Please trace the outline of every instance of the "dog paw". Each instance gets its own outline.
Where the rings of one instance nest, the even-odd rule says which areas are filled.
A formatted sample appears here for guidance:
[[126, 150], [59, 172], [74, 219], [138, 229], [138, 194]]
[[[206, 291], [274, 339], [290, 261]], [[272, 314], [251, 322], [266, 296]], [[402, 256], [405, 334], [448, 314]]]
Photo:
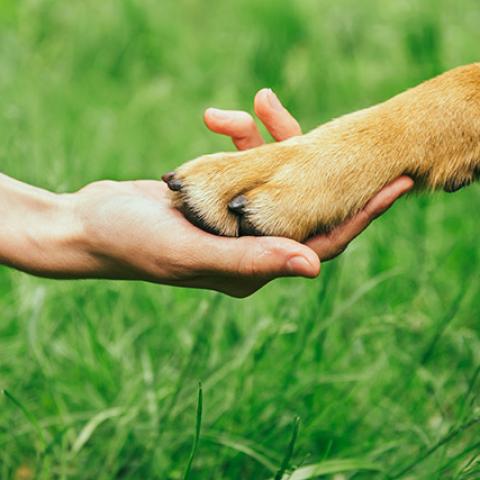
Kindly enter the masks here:
[[[369, 198], [372, 188], [359, 189], [355, 187], [354, 176], [362, 173], [355, 168], [346, 168], [342, 162], [334, 163], [318, 153], [317, 136], [305, 135], [274, 144], [263, 146], [243, 152], [217, 154], [204, 156], [187, 163], [162, 177], [172, 192], [173, 204], [194, 224], [209, 232], [227, 236], [258, 235], [282, 236], [302, 241], [317, 233], [327, 231], [363, 206]], [[387, 174], [384, 183], [388, 182], [390, 178]]]
[[415, 181], [417, 189], [455, 191], [480, 178], [480, 63], [452, 70], [376, 106], [350, 114], [330, 122], [303, 136], [241, 152], [207, 155], [180, 166], [177, 170], [162, 177], [172, 191], [173, 204], [193, 223], [208, 231], [225, 236], [256, 235], [283, 236], [302, 241], [317, 233], [328, 231], [357, 212], [385, 185], [401, 175], [410, 175]]

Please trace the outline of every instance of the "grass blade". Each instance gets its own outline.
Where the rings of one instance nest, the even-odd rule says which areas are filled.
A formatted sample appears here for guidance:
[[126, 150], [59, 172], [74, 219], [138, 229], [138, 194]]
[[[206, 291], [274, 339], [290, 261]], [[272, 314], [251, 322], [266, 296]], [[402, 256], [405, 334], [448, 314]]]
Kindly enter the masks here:
[[474, 417], [465, 423], [456, 428], [452, 429], [434, 445], [422, 453], [413, 461], [391, 477], [392, 480], [400, 478], [404, 476], [412, 470], [416, 468], [417, 465], [421, 463], [432, 454], [441, 447], [447, 444], [454, 438], [461, 434], [472, 427], [480, 424], [480, 417]]
[[202, 386], [199, 382], [198, 397], [197, 409], [196, 418], [196, 422], [195, 435], [190, 456], [183, 478], [184, 480], [188, 480], [190, 477], [191, 468], [195, 457], [199, 442], [201, 427], [202, 416], [203, 406], [203, 399]]
[[383, 469], [378, 465], [370, 461], [354, 459], [340, 459], [338, 460], [327, 460], [315, 464], [307, 465], [296, 470], [290, 475], [281, 477], [281, 480], [306, 480], [318, 478], [320, 476], [346, 472], [371, 471], [375, 471], [379, 472]]
[[294, 421], [291, 438], [281, 466], [274, 478], [274, 480], [282, 480], [284, 477], [284, 473], [288, 470], [291, 458], [292, 458], [298, 434], [300, 418], [297, 416]]
[[73, 454], [77, 454], [89, 440], [97, 428], [108, 419], [113, 418], [122, 414], [124, 409], [118, 407], [107, 410], [101, 412], [97, 414], [87, 422], [76, 439], [73, 443], [71, 450]]
[[222, 446], [234, 450], [251, 458], [273, 473], [277, 472], [277, 468], [278, 463], [276, 463], [263, 452], [260, 451], [260, 447], [242, 439], [232, 438], [222, 434], [204, 434], [203, 438]]
[[35, 417], [30, 410], [15, 397], [11, 393], [6, 390], [2, 390], [2, 393], [22, 412], [25, 417], [33, 427], [36, 432], [37, 432], [40, 443], [41, 451], [45, 450], [46, 442], [46, 438], [45, 433]]

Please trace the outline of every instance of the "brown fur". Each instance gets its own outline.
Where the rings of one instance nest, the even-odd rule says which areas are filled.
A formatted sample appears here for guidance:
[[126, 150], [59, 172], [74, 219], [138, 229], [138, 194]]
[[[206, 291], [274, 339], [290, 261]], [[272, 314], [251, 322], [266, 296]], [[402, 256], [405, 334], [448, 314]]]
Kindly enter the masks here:
[[[280, 235], [303, 241], [317, 232], [329, 230], [359, 210], [384, 186], [402, 174], [410, 175], [415, 180], [417, 188], [454, 190], [470, 183], [480, 176], [480, 63], [457, 68], [406, 91], [381, 104], [335, 119], [302, 136], [242, 152], [207, 155], [186, 163], [174, 173], [183, 187], [173, 194], [174, 205], [184, 211], [191, 220], [206, 229], [222, 235], [235, 236], [247, 232], [263, 235]], [[228, 203], [239, 194], [245, 195], [247, 202], [244, 215], [239, 216], [228, 209]]]

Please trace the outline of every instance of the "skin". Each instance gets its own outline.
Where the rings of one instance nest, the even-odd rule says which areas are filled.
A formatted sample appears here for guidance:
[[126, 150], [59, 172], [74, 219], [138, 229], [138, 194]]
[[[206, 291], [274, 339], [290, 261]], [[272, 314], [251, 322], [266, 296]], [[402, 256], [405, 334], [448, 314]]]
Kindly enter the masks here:
[[[0, 213], [3, 225], [0, 235], [0, 263], [40, 276], [55, 278], [95, 278], [140, 280], [177, 286], [211, 289], [236, 297], [246, 297], [277, 277], [291, 276], [316, 277], [320, 271], [320, 261], [334, 258], [377, 217], [385, 211], [402, 195], [413, 187], [413, 181], [407, 177], [400, 177], [380, 191], [360, 213], [328, 234], [316, 237], [303, 244], [285, 238], [267, 237], [252, 237], [230, 238], [211, 235], [190, 224], [171, 204], [166, 185], [162, 181], [144, 180], [120, 182], [108, 181], [95, 182], [72, 194], [55, 194], [22, 183], [0, 174]], [[214, 132], [230, 136], [238, 149], [248, 149], [265, 143], [253, 119], [247, 112], [207, 109], [204, 118], [207, 127]], [[275, 140], [279, 141], [301, 133], [299, 125], [269, 89], [256, 93], [255, 112]]]

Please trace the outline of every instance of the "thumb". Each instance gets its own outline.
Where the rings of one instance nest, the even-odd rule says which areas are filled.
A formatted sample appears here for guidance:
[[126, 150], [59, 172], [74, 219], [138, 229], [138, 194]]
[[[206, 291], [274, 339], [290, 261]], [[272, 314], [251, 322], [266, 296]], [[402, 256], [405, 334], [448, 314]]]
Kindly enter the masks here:
[[241, 237], [239, 238], [222, 238], [223, 242], [216, 242], [214, 260], [211, 266], [215, 271], [242, 277], [252, 277], [273, 278], [285, 276], [299, 276], [314, 278], [320, 273], [320, 261], [316, 253], [309, 247], [289, 239], [276, 237]]

